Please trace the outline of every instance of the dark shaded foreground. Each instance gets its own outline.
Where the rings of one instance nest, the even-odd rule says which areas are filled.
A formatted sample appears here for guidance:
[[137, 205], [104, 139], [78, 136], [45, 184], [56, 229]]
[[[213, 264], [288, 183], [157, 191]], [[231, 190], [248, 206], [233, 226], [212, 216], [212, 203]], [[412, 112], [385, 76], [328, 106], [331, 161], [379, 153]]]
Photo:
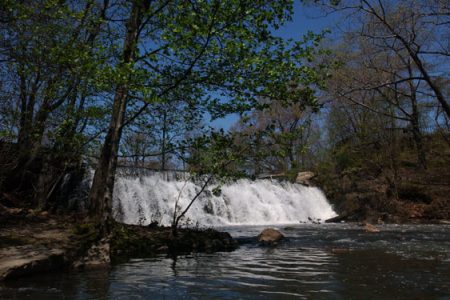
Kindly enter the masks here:
[[449, 299], [450, 295], [450, 239], [448, 226], [426, 225], [382, 225], [379, 233], [369, 233], [352, 224], [303, 225], [278, 228], [289, 238], [276, 247], [260, 247], [254, 237], [264, 227], [244, 227], [224, 228], [241, 242], [241, 246], [234, 252], [200, 253], [177, 256], [169, 256], [165, 254], [143, 259], [132, 259], [124, 263], [114, 264], [111, 269], [55, 274], [24, 278], [19, 281], [8, 281], [0, 284], [0, 298], [15, 299], [131, 299], [322, 299]]

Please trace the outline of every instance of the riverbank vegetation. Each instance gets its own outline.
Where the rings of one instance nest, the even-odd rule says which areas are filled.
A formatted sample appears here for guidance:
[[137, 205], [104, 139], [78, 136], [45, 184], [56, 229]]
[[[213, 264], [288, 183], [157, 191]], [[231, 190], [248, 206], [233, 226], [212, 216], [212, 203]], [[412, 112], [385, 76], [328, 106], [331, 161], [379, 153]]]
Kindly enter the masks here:
[[342, 38], [335, 47], [334, 56], [342, 63], [328, 82], [328, 89], [325, 98], [332, 99], [327, 118], [329, 145], [328, 158], [319, 164], [323, 187], [330, 187], [328, 193], [346, 213], [360, 215], [356, 218], [368, 218], [374, 221], [402, 222], [426, 221], [450, 218], [450, 200], [447, 195], [450, 187], [450, 157], [448, 83], [448, 64], [449, 48], [441, 43], [448, 40], [448, 8], [439, 1], [410, 1], [388, 2], [355, 1], [342, 3], [336, 6], [325, 5], [325, 12], [342, 14], [353, 22], [354, 26], [343, 31]]

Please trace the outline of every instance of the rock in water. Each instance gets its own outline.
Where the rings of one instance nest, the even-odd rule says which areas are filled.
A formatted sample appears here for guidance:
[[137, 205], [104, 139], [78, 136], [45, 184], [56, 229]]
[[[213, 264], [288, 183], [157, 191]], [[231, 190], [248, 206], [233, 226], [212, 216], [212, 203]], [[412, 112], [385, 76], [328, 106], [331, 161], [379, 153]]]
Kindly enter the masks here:
[[369, 232], [376, 233], [381, 231], [376, 227], [373, 225], [369, 223], [364, 223], [364, 230], [367, 232]]
[[262, 231], [258, 236], [258, 242], [265, 245], [275, 245], [284, 238], [284, 235], [280, 232], [279, 231], [272, 228], [267, 228]]

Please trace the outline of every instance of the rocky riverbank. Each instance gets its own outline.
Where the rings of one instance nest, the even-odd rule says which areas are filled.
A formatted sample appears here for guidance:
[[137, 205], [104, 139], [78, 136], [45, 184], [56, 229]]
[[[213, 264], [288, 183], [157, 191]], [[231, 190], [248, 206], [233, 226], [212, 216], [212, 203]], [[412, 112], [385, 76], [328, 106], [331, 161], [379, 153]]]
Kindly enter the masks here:
[[221, 232], [210, 229], [180, 229], [175, 237], [169, 227], [149, 227], [129, 225], [114, 223], [110, 236], [106, 237], [99, 237], [96, 223], [83, 223], [74, 216], [51, 216], [46, 213], [40, 213], [19, 209], [6, 211], [2, 210], [0, 217], [0, 280], [6, 280], [39, 273], [53, 271], [100, 268], [109, 267], [111, 263], [124, 261], [130, 258], [145, 257], [161, 254], [175, 255], [194, 252], [208, 252], [231, 251], [237, 248], [237, 243], [227, 232]]

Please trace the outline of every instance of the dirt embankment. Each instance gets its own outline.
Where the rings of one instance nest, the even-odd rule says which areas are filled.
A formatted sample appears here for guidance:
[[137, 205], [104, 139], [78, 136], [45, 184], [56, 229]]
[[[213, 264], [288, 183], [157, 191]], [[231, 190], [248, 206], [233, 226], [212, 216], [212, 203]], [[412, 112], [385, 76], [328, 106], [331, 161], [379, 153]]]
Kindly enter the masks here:
[[331, 171], [319, 173], [316, 184], [323, 188], [328, 198], [334, 205], [339, 214], [343, 215], [346, 221], [368, 221], [372, 223], [444, 223], [450, 220], [450, 147], [442, 142], [437, 144], [435, 139], [428, 138], [427, 168], [418, 168], [414, 149], [406, 148], [400, 153], [395, 161], [389, 164], [383, 161], [376, 161], [377, 158], [368, 151], [365, 159], [360, 159], [350, 167], [340, 171]]

